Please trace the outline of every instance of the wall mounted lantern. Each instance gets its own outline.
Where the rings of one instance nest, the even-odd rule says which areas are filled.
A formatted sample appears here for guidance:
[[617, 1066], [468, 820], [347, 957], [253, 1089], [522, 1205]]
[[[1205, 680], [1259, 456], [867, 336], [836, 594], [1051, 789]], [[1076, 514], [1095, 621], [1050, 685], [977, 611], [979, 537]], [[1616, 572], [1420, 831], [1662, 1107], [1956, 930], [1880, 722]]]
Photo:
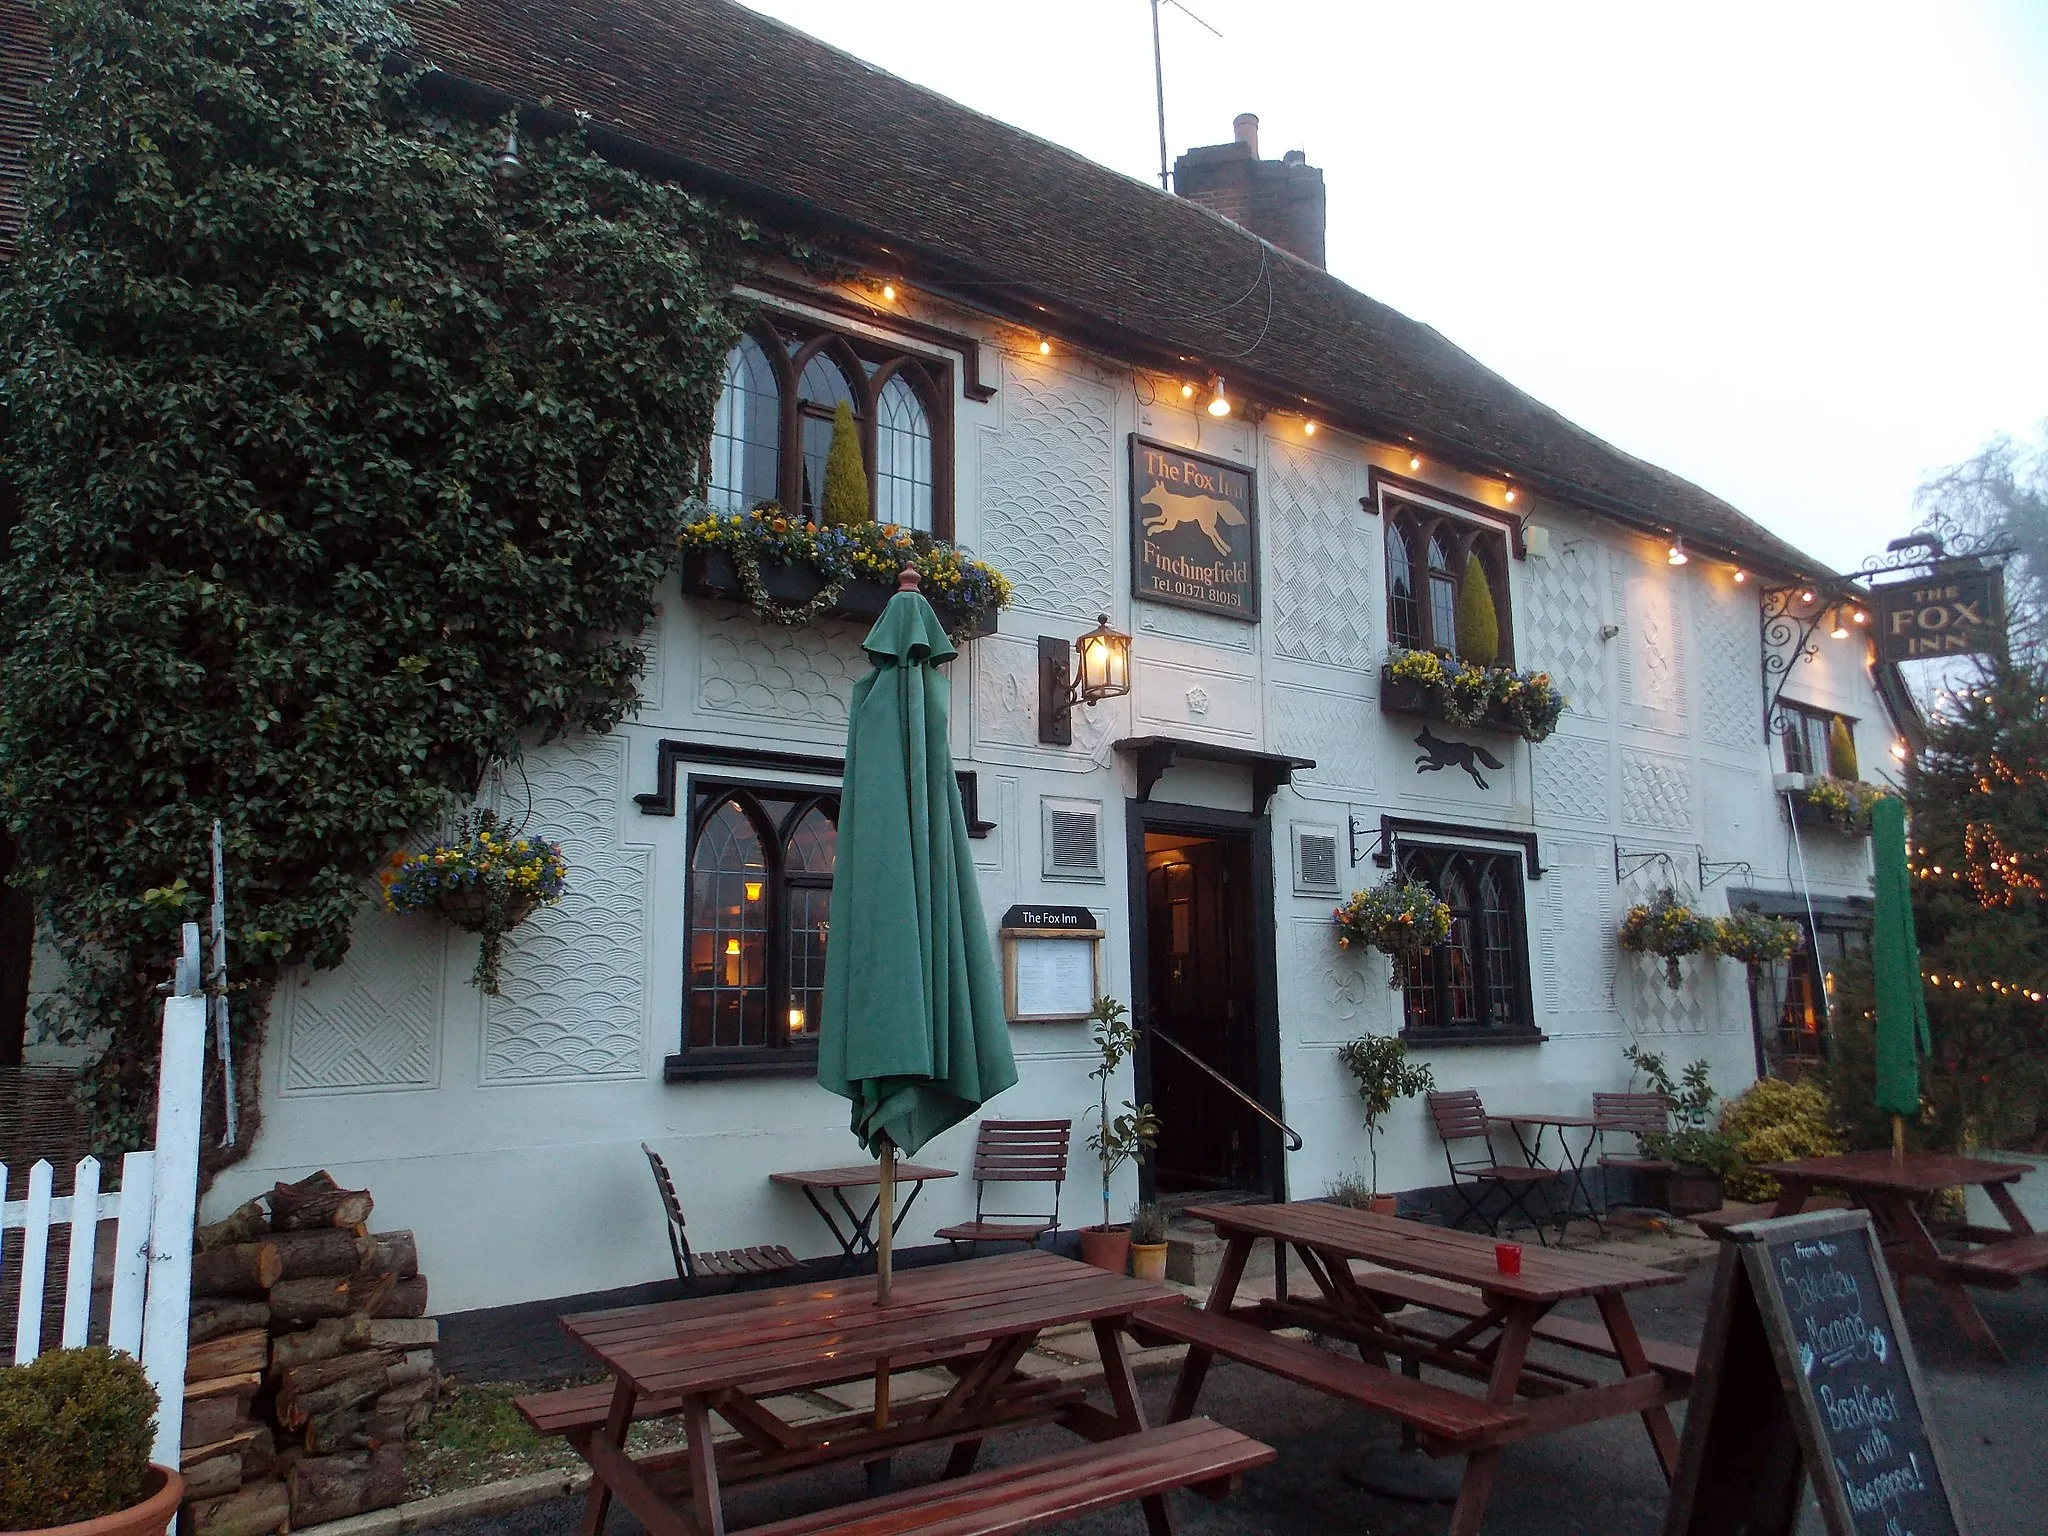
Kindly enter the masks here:
[[1068, 645], [1054, 636], [1039, 637], [1039, 713], [1038, 736], [1040, 743], [1065, 746], [1072, 743], [1072, 709], [1078, 704], [1092, 706], [1101, 700], [1129, 695], [1129, 651], [1132, 637], [1111, 627], [1105, 614], [1098, 617], [1097, 627], [1072, 642], [1072, 653], [1078, 660], [1078, 671], [1070, 658]]

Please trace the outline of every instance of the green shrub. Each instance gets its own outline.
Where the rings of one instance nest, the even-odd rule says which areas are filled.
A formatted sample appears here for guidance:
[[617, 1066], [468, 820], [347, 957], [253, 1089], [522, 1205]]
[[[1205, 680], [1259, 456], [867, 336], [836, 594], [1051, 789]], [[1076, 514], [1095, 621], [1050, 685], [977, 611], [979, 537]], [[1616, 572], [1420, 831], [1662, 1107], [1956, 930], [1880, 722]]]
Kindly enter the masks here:
[[867, 480], [854, 419], [849, 405], [843, 400], [836, 405], [820, 501], [821, 520], [828, 526], [842, 528], [859, 526], [873, 520]]
[[1499, 650], [1498, 614], [1483, 565], [1476, 553], [1470, 555], [1458, 593], [1456, 605], [1456, 642], [1458, 658], [1485, 667], [1495, 663]]
[[1760, 1201], [1777, 1197], [1778, 1181], [1751, 1165], [1833, 1154], [1841, 1150], [1827, 1094], [1814, 1083], [1761, 1079], [1725, 1106], [1719, 1122], [1722, 1133], [1731, 1138], [1742, 1162], [1728, 1177], [1728, 1191], [1734, 1198]]
[[0, 1531], [30, 1530], [93, 1519], [139, 1503], [143, 1497], [158, 1403], [157, 1395], [133, 1357], [101, 1347], [54, 1350], [25, 1365], [0, 1368]]

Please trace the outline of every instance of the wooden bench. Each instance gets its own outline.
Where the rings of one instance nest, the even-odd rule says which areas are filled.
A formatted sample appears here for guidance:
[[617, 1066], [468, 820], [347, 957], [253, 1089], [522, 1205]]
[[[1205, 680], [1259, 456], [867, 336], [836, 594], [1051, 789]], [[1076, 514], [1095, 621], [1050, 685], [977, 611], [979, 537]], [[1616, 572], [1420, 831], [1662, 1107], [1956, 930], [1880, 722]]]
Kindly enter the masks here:
[[1214, 1355], [1220, 1355], [1351, 1402], [1414, 1427], [1433, 1456], [1473, 1449], [1523, 1424], [1524, 1413], [1402, 1375], [1388, 1368], [1336, 1355], [1315, 1345], [1273, 1334], [1263, 1328], [1183, 1303], [1148, 1308], [1136, 1319], [1139, 1335], [1161, 1335]]
[[[1489, 1309], [1478, 1293], [1410, 1275], [1377, 1271], [1356, 1276], [1359, 1286], [1381, 1304], [1392, 1302], [1415, 1305], [1473, 1321], [1485, 1316]], [[1617, 1358], [1617, 1351], [1605, 1326], [1546, 1315], [1531, 1330], [1538, 1339], [1611, 1359]], [[1697, 1350], [1683, 1345], [1643, 1336], [1640, 1340], [1647, 1360], [1659, 1374], [1688, 1387], [1697, 1369]]]
[[1245, 1472], [1274, 1461], [1274, 1449], [1204, 1418], [1194, 1418], [1039, 1458], [940, 1481], [913, 1489], [752, 1528], [748, 1536], [911, 1536], [921, 1533], [948, 1536], [1006, 1536], [1185, 1487], [1218, 1494], [1234, 1486]]
[[1955, 1277], [1965, 1283], [2000, 1289], [2013, 1289], [2028, 1276], [2048, 1271], [2048, 1232], [2021, 1236], [2008, 1236], [1981, 1248], [1948, 1256], [1945, 1266]]

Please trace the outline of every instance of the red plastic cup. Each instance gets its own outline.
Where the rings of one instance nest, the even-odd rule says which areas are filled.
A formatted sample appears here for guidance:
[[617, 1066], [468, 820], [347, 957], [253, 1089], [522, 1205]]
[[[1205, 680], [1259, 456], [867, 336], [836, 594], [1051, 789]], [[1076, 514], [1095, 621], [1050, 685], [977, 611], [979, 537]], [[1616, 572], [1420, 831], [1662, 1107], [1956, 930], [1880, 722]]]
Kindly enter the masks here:
[[1521, 1274], [1522, 1268], [1522, 1246], [1516, 1243], [1502, 1242], [1496, 1244], [1494, 1249], [1497, 1267], [1500, 1273], [1512, 1276]]

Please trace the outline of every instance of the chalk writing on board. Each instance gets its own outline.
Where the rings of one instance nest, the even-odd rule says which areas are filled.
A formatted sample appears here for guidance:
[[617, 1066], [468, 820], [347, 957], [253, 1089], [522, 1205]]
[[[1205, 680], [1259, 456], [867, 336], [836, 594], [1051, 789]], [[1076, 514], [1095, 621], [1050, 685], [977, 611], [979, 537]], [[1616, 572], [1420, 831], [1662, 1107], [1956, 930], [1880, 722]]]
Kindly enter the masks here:
[[1879, 1285], [1867, 1232], [1856, 1231], [1788, 1238], [1768, 1246], [1771, 1274], [1791, 1322], [1800, 1373], [1805, 1379], [1841, 1499], [1860, 1536], [1936, 1536], [1954, 1529], [1930, 1442], [1894, 1332], [1896, 1324]]

